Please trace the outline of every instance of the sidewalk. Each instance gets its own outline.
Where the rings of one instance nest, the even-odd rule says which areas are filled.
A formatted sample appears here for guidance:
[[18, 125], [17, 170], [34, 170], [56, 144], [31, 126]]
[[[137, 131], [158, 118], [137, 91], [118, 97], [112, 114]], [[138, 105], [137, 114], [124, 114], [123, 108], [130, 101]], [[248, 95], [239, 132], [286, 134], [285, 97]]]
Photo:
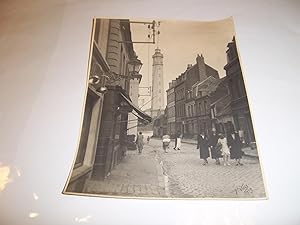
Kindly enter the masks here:
[[[258, 154], [257, 149], [252, 149], [249, 147], [245, 147], [243, 148], [242, 149], [242, 150], [245, 154], [245, 156], [253, 157], [258, 158]], [[192, 144], [197, 145], [197, 140], [193, 139], [191, 139], [183, 138], [182, 141], [182, 143]]]
[[90, 180], [86, 182], [84, 193], [100, 194], [107, 195], [119, 196], [138, 197], [166, 197], [165, 184], [164, 179], [163, 172], [157, 152], [155, 151], [147, 145], [145, 145], [142, 154], [138, 154], [137, 151], [128, 151], [125, 157], [112, 171], [109, 177], [108, 177], [103, 181]]

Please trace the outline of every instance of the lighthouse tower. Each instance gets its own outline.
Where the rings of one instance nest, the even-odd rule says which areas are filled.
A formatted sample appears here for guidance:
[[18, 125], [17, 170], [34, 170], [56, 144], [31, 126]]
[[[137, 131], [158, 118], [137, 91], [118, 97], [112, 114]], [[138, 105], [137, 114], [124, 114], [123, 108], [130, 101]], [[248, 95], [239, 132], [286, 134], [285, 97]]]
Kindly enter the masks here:
[[151, 117], [153, 118], [159, 115], [164, 113], [165, 104], [164, 103], [164, 92], [163, 71], [163, 54], [162, 54], [160, 49], [156, 47], [154, 55], [152, 56], [153, 60], [152, 71], [152, 91], [151, 112]]

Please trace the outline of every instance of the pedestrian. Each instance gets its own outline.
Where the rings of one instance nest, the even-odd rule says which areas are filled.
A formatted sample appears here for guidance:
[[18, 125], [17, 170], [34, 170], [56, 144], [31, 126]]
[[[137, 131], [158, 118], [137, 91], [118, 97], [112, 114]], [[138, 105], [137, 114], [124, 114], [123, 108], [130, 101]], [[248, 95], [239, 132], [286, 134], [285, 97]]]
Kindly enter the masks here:
[[200, 153], [200, 159], [203, 159], [204, 161], [203, 165], [209, 164], [208, 163], [207, 158], [208, 158], [210, 154], [209, 153], [209, 145], [207, 137], [204, 134], [204, 132], [200, 132], [200, 133], [197, 137], [197, 149], [199, 149]]
[[175, 141], [174, 148], [173, 148], [176, 152], [177, 148], [177, 143], [178, 139], [180, 136], [180, 132], [177, 132], [175, 135]]
[[170, 136], [168, 135], [163, 135], [162, 139], [163, 145], [163, 149], [166, 154], [167, 152], [167, 148], [169, 148], [170, 140]]
[[176, 150], [177, 143], [177, 139], [179, 136], [179, 132], [176, 132], [175, 137], [175, 141], [174, 148], [172, 149]]
[[242, 147], [242, 142], [239, 135], [237, 131], [234, 131], [229, 134], [227, 138], [228, 142], [228, 144], [230, 151], [230, 157], [231, 159], [235, 159], [236, 163], [236, 166], [242, 166], [241, 159], [243, 154]]
[[209, 141], [209, 146], [211, 153], [211, 158], [214, 159], [215, 159], [217, 165], [220, 165], [220, 159], [218, 158], [222, 158], [222, 155], [220, 150], [216, 148], [216, 147], [218, 140], [218, 135], [216, 133], [216, 129], [214, 128], [212, 128], [212, 133], [209, 138], [208, 143]]
[[148, 135], [147, 140], [147, 144], [149, 144], [150, 138]]
[[137, 137], [136, 142], [139, 154], [143, 153], [142, 152], [144, 143], [143, 138], [144, 138], [142, 134], [142, 132], [139, 132], [138, 136]]
[[181, 147], [181, 140], [183, 136], [182, 134], [178, 133], [178, 135], [176, 139], [176, 141], [175, 150], [179, 150], [178, 151], [182, 149], [180, 149]]
[[221, 133], [220, 132], [219, 137], [217, 145], [219, 144], [221, 147], [222, 157], [223, 155], [224, 166], [229, 165], [230, 165], [228, 161], [229, 160], [230, 152], [227, 142], [227, 140], [223, 134]]

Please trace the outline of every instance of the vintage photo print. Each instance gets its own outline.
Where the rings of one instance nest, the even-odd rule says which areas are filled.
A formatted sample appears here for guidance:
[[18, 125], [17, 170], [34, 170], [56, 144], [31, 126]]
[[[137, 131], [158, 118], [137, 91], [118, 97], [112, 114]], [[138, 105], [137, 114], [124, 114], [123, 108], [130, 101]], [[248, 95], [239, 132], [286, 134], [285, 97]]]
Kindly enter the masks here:
[[148, 20], [93, 18], [88, 69], [86, 84], [86, 95], [82, 117], [80, 135], [72, 169], [62, 193], [66, 194], [111, 197], [177, 199], [263, 199], [267, 198], [263, 177], [247, 95], [239, 57], [236, 37], [232, 18], [212, 22]]

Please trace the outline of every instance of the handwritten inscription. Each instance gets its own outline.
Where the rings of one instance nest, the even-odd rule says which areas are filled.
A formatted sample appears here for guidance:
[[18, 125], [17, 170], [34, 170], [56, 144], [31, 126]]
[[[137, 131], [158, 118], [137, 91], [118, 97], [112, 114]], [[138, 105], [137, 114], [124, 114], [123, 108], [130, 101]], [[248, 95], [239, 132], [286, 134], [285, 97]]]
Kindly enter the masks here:
[[252, 194], [253, 193], [253, 189], [248, 185], [247, 184], [243, 184], [241, 185], [234, 189], [234, 190], [237, 196], [239, 193], [249, 194]]

